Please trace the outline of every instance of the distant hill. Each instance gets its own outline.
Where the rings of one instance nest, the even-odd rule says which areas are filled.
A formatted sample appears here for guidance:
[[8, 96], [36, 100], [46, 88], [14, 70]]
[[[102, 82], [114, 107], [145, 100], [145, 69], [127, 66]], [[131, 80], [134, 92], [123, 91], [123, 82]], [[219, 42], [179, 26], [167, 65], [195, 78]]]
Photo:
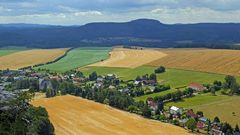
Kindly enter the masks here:
[[0, 25], [0, 46], [19, 46], [36, 47], [45, 48], [66, 47], [93, 46], [129, 45], [136, 45], [150, 47], [200, 47], [225, 48], [225, 46], [240, 43], [240, 24], [230, 23], [210, 23], [188, 24], [164, 24], [156, 20], [144, 19], [140, 19], [129, 22], [121, 23], [91, 23], [81, 26], [56, 26], [46, 25], [24, 24], [8, 24]]

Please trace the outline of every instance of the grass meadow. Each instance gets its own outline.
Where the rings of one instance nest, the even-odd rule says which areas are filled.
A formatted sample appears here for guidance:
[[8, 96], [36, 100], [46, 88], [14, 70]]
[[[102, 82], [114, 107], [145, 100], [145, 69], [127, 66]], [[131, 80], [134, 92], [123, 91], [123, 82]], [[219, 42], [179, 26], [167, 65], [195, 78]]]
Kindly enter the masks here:
[[209, 119], [214, 119], [215, 116], [218, 116], [222, 122], [228, 122], [234, 126], [237, 124], [239, 125], [240, 123], [240, 103], [239, 105], [240, 97], [238, 96], [230, 96], [217, 94], [219, 95], [215, 96], [214, 96], [210, 94], [207, 94], [203, 95], [199, 95], [191, 98], [187, 98], [182, 101], [176, 102], [172, 102], [165, 105], [168, 106], [173, 106], [173, 105], [178, 107], [189, 108], [193, 109], [195, 111], [203, 111], [206, 117], [211, 118]]
[[[165, 73], [159, 74], [157, 74], [158, 81], [164, 83], [164, 84], [168, 84], [173, 88], [183, 87], [188, 85], [188, 84], [192, 82], [207, 83], [214, 83], [212, 82], [216, 80], [223, 81], [225, 76], [226, 75], [222, 75], [210, 73], [201, 72], [185, 70], [178, 69], [174, 69], [168, 68]], [[119, 68], [99, 67], [88, 67], [80, 68], [80, 72], [81, 70], [85, 75], [89, 75], [91, 73], [95, 71], [100, 75], [105, 75], [111, 73], [118, 75], [119, 78], [123, 80], [130, 80], [135, 79], [138, 75], [141, 76], [141, 75], [154, 73], [155, 68], [157, 67], [149, 66], [142, 66], [134, 69], [126, 68]]]
[[72, 50], [63, 58], [56, 62], [52, 64], [44, 65], [36, 68], [47, 69], [48, 69], [52, 71], [60, 72], [64, 72], [69, 70], [74, 69], [91, 64], [108, 58], [109, 54], [109, 50], [110, 52], [111, 48], [104, 48], [91, 47], [87, 48], [77, 48]]

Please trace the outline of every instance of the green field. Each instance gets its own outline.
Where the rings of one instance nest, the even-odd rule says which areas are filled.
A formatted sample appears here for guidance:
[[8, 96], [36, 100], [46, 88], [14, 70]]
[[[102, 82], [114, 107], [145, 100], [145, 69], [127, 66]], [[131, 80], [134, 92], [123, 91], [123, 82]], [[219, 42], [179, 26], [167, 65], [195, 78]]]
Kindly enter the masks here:
[[212, 96], [211, 94], [207, 94], [205, 95], [200, 95], [190, 98], [185, 99], [182, 101], [178, 102], [174, 102], [166, 104], [167, 106], [171, 106], [174, 105], [174, 106], [192, 109], [195, 111], [203, 111], [206, 117], [213, 119], [216, 115], [217, 116], [223, 121], [221, 122], [228, 122], [234, 126], [237, 124], [240, 124], [240, 106], [239, 102], [240, 100], [240, 96], [228, 96], [222, 95]]
[[69, 70], [74, 69], [91, 64], [108, 58], [109, 54], [109, 50], [110, 52], [111, 48], [103, 48], [92, 47], [88, 48], [77, 48], [70, 51], [66, 56], [55, 63], [42, 66], [36, 68], [47, 69], [48, 69], [52, 71], [60, 72], [64, 72]]
[[[190, 83], [192, 82], [207, 83], [213, 83], [214, 79], [215, 80], [223, 81], [225, 76], [225, 75], [214, 74], [210, 73], [201, 72], [184, 70], [176, 69], [167, 69], [165, 73], [159, 74], [157, 75], [158, 81], [163, 83], [168, 84], [173, 88], [182, 87], [186, 86]], [[128, 80], [135, 79], [138, 75], [140, 76], [145, 74], [149, 74], [153, 73], [156, 68], [156, 67], [147, 66], [144, 66], [133, 69], [123, 68], [116, 68], [96, 67], [85, 67], [79, 70], [81, 70], [86, 76], [94, 71], [101, 75], [105, 75], [111, 73], [117, 74], [119, 78], [123, 80]]]
[[138, 97], [134, 98], [135, 101], [146, 101], [148, 97], [149, 98], [150, 97], [163, 96], [169, 93], [171, 93], [178, 90], [174, 89], [171, 89], [166, 91], [165, 91], [151, 94]]
[[3, 56], [7, 55], [21, 51], [26, 50], [26, 48], [0, 48], [0, 57]]

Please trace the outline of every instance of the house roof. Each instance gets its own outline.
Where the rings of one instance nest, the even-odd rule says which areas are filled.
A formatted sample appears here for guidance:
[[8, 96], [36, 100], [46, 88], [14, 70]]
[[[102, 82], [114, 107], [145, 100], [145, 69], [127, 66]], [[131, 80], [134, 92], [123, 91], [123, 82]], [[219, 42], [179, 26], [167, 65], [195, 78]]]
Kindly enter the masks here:
[[189, 84], [189, 87], [192, 88], [196, 88], [202, 90], [206, 88], [201, 84], [196, 82], [193, 82]]
[[197, 123], [197, 128], [201, 129], [205, 127], [205, 124], [203, 122], [199, 121]]
[[196, 116], [198, 115], [194, 113], [192, 109], [191, 109], [189, 110], [188, 110], [186, 114], [187, 114], [187, 116], [194, 118], [198, 117]]
[[180, 110], [179, 109], [178, 107], [174, 106], [173, 106], [169, 109], [176, 111]]

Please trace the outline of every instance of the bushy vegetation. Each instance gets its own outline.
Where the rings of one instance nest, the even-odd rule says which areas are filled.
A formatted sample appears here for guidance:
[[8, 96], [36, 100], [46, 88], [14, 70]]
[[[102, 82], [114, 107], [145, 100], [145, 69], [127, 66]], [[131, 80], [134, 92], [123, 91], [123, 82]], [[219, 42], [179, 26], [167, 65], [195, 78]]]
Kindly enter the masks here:
[[28, 134], [45, 135], [53, 135], [54, 133], [54, 128], [48, 118], [48, 114], [46, 110], [44, 108], [40, 107], [34, 107], [28, 103], [32, 97], [30, 93], [24, 92], [25, 93], [20, 93], [17, 98], [13, 100], [8, 103], [2, 103], [1, 102], [0, 107], [5, 107], [5, 109], [1, 109], [0, 112], [0, 134], [3, 135], [24, 135]]
[[165, 72], [166, 68], [165, 70], [165, 67], [161, 66], [159, 68], [155, 69], [155, 73], [161, 73]]

